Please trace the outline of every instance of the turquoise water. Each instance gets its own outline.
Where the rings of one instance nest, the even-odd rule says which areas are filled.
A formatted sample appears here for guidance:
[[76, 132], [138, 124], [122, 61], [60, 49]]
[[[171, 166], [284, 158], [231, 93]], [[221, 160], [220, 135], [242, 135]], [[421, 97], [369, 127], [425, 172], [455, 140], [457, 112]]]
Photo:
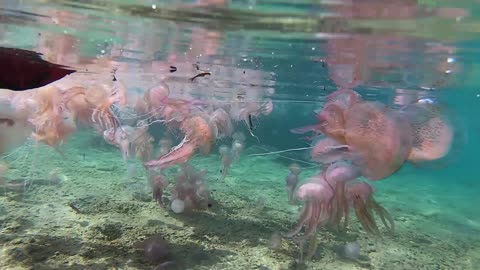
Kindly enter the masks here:
[[[478, 269], [480, 262], [480, 213], [476, 207], [478, 190], [477, 154], [480, 125], [478, 121], [480, 96], [478, 80], [478, 6], [472, 1], [460, 1], [454, 5], [444, 1], [411, 1], [407, 3], [302, 1], [231, 1], [227, 3], [202, 1], [10, 1], [0, 8], [0, 46], [38, 51], [47, 61], [75, 68], [77, 72], [39, 90], [20, 93], [0, 92], [0, 119], [25, 120], [25, 126], [15, 129], [2, 122], [0, 133], [0, 225], [0, 269]], [[379, 234], [369, 234], [351, 205], [349, 227], [339, 231], [331, 224], [315, 226], [316, 231], [305, 239], [301, 238], [308, 227], [294, 237], [285, 236], [295, 228], [308, 200], [289, 200], [286, 183], [290, 166], [295, 163], [302, 167], [297, 189], [325, 170], [311, 158], [311, 148], [319, 138], [306, 139], [312, 134], [296, 134], [292, 129], [320, 123], [315, 114], [325, 110], [329, 95], [340, 89], [353, 89], [367, 102], [376, 101], [396, 110], [426, 99], [434, 101], [435, 112], [448, 122], [454, 136], [448, 154], [433, 161], [414, 164], [408, 161], [384, 178], [372, 182], [365, 175], [359, 178], [375, 187], [374, 199], [387, 210], [396, 227], [392, 233], [376, 215]], [[180, 164], [187, 161], [168, 163], [161, 172], [144, 164], [163, 156], [186, 136], [190, 144], [204, 121], [192, 119], [212, 119], [218, 107], [225, 109], [233, 124], [231, 132], [222, 138], [221, 132], [230, 129], [212, 120], [207, 126], [220, 132], [212, 140], [194, 139], [200, 141], [186, 164], [194, 166], [195, 170]], [[67, 135], [52, 136], [60, 125], [45, 129], [53, 119], [49, 113], [44, 119], [40, 108], [56, 95], [56, 88], [62, 97], [61, 123]], [[128, 148], [121, 144], [126, 140], [104, 133], [116, 125], [110, 119], [119, 119], [127, 132]], [[195, 191], [192, 212], [179, 184], [189, 177], [196, 179], [187, 186]], [[126, 97], [101, 108], [101, 93], [113, 94], [112, 89]], [[169, 88], [168, 99], [144, 95], [153, 89]], [[93, 104], [70, 103], [73, 91], [78, 91]], [[382, 143], [372, 140], [373, 155], [382, 149]], [[146, 144], [138, 152], [138, 137]], [[390, 137], [406, 132], [399, 127]]]

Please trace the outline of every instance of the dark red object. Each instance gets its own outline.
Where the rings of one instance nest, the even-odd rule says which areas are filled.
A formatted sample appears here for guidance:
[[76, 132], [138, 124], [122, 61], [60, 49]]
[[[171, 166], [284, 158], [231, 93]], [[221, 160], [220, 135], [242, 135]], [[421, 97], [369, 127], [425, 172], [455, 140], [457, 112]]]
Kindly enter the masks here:
[[67, 67], [51, 63], [42, 59], [41, 54], [33, 51], [25, 50], [21, 49], [0, 47], [0, 88], [4, 88], [16, 91], [22, 91], [43, 86], [60, 79], [67, 75], [76, 72]]

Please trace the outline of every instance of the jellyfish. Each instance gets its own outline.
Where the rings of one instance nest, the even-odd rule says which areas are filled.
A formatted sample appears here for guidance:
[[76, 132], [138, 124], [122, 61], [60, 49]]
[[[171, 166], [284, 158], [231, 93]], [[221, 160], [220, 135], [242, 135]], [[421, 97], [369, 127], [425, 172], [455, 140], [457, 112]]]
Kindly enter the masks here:
[[294, 163], [289, 166], [290, 173], [287, 177], [286, 180], [286, 188], [287, 190], [289, 203], [293, 203], [294, 199], [294, 192], [299, 182], [299, 177], [298, 177], [302, 169], [299, 164]]
[[347, 197], [349, 201], [352, 205], [355, 210], [356, 215], [362, 226], [367, 233], [378, 236], [380, 235], [379, 229], [375, 220], [375, 213], [379, 216], [382, 222], [388, 231], [392, 233], [394, 232], [394, 223], [393, 219], [387, 210], [376, 201], [373, 196], [374, 190], [368, 183], [364, 182], [356, 182], [350, 184], [347, 188]]
[[296, 192], [297, 199], [305, 202], [300, 219], [295, 228], [291, 232], [287, 234], [287, 237], [292, 237], [298, 234], [304, 226], [306, 227], [303, 238], [306, 239], [314, 235], [318, 227], [326, 224], [329, 218], [330, 203], [333, 196], [333, 190], [322, 178], [316, 177], [312, 177], [309, 182], [300, 186]]
[[356, 166], [361, 168], [363, 176], [371, 180], [380, 180], [389, 176], [398, 170], [404, 163], [410, 154], [412, 146], [412, 132], [410, 124], [397, 112], [378, 102], [361, 102], [353, 105], [345, 115], [345, 140], [352, 155], [351, 158]]
[[313, 255], [317, 248], [317, 240], [315, 236], [318, 227], [326, 226], [330, 219], [330, 215], [331, 203], [334, 193], [332, 189], [322, 176], [311, 177], [310, 181], [300, 186], [296, 192], [296, 198], [305, 202], [300, 218], [296, 226], [285, 236], [291, 238], [299, 234], [303, 227], [305, 227], [303, 236], [296, 239], [301, 247], [300, 260], [303, 260], [303, 247], [305, 242], [309, 241], [307, 259]]
[[344, 224], [343, 229], [346, 229], [349, 219], [349, 205], [348, 200], [346, 194], [346, 185], [352, 181], [356, 179], [361, 175], [361, 171], [357, 168], [351, 164], [345, 161], [337, 161], [326, 168], [322, 173], [323, 179], [331, 186], [334, 191], [334, 195], [332, 201], [332, 205], [330, 219], [329, 224], [339, 229], [342, 218], [344, 218]]
[[348, 145], [342, 145], [333, 139], [328, 137], [324, 138], [318, 140], [318, 141], [314, 142], [313, 147], [311, 151], [311, 157], [313, 161], [318, 162], [322, 164], [329, 164], [335, 162], [335, 161], [344, 159], [348, 157]]
[[405, 106], [401, 111], [402, 115], [406, 117], [412, 127], [413, 144], [408, 160], [412, 162], [431, 161], [442, 158], [447, 155], [450, 150], [454, 137], [453, 127], [445, 116], [441, 114], [437, 104], [420, 100], [418, 102]]
[[222, 163], [223, 167], [221, 171], [223, 180], [225, 179], [229, 171], [231, 165], [233, 161], [233, 157], [232, 152], [228, 146], [224, 145], [223, 145], [219, 147], [219, 152], [222, 159]]
[[145, 166], [149, 168], [156, 167], [161, 169], [170, 167], [177, 164], [185, 163], [194, 155], [196, 150], [199, 149], [204, 152], [208, 152], [213, 142], [214, 138], [211, 128], [207, 120], [201, 116], [192, 116], [182, 122], [180, 129], [185, 135], [184, 139], [178, 145], [174, 147], [166, 154], [160, 157], [159, 159], [146, 162]]
[[233, 131], [233, 124], [229, 115], [224, 109], [218, 108], [220, 109], [215, 110], [210, 116], [210, 120], [212, 125], [212, 129], [214, 129], [214, 132], [215, 138], [219, 139], [232, 135]]

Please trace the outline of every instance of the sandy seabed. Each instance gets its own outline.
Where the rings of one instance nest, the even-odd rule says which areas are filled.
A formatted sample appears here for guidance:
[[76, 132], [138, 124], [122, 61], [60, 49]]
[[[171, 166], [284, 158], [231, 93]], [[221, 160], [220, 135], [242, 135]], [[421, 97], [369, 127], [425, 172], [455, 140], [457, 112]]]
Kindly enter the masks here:
[[[0, 269], [154, 269], [155, 267], [135, 245], [152, 235], [160, 234], [167, 240], [178, 269], [389, 269], [478, 269], [480, 265], [480, 219], [467, 204], [462, 209], [456, 194], [448, 196], [428, 178], [415, 185], [408, 185], [408, 178], [414, 177], [413, 173], [403, 173], [379, 183], [376, 199], [388, 209], [395, 220], [396, 230], [394, 235], [385, 234], [381, 240], [365, 235], [355, 217], [347, 232], [337, 232], [325, 229], [317, 233], [319, 248], [311, 261], [304, 265], [296, 262], [299, 257], [299, 247], [287, 238], [282, 240], [279, 247], [272, 249], [271, 242], [272, 235], [289, 231], [297, 221], [301, 205], [288, 205], [284, 179], [288, 173], [287, 164], [274, 156], [264, 157], [242, 157], [238, 163], [234, 163], [226, 180], [220, 178], [221, 161], [217, 154], [196, 157], [191, 161], [195, 167], [209, 169], [208, 180], [213, 200], [210, 208], [206, 211], [189, 214], [174, 214], [168, 207], [164, 208], [153, 201], [144, 170], [139, 162], [135, 164], [136, 174], [129, 174], [119, 151], [90, 136], [79, 134], [63, 148], [65, 158], [47, 146], [25, 146], [6, 159], [10, 167], [7, 178], [14, 182], [27, 180], [27, 187], [0, 189]], [[361, 245], [362, 260], [354, 261], [343, 258], [339, 251], [345, 243], [356, 241]], [[169, 197], [176, 168], [167, 171], [171, 183], [165, 196]], [[312, 171], [300, 174], [304, 179]]]

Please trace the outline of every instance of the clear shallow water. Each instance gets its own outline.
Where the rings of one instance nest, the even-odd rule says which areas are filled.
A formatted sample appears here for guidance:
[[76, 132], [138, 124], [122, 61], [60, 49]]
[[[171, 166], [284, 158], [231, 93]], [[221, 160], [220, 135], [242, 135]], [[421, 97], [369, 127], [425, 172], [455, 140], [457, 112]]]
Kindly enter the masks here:
[[[436, 98], [452, 118], [457, 135], [453, 149], [446, 159], [416, 168], [408, 164], [393, 176], [376, 183], [378, 200], [390, 211], [396, 222], [398, 236], [387, 239], [371, 251], [358, 226], [353, 228], [350, 235], [357, 235], [368, 251], [372, 269], [454, 269], [476, 269], [479, 263], [479, 245], [475, 238], [480, 230], [480, 215], [475, 206], [476, 194], [479, 189], [476, 153], [479, 146], [476, 140], [480, 127], [476, 118], [479, 114], [478, 53], [478, 5], [471, 1], [457, 2], [454, 7], [443, 1], [426, 1], [400, 5], [369, 1], [361, 4], [326, 2], [235, 1], [226, 6], [219, 5], [206, 8], [184, 7], [189, 3], [142, 1], [77, 2], [73, 1], [9, 1], [0, 11], [1, 46], [28, 49], [43, 53], [46, 60], [78, 69], [91, 79], [90, 73], [109, 74], [114, 67], [108, 60], [115, 59], [118, 77], [128, 89], [142, 92], [164, 79], [175, 97], [192, 96], [204, 100], [228, 101], [231, 93], [245, 95], [251, 100], [262, 101], [267, 95], [273, 100], [274, 110], [270, 115], [255, 119], [255, 138], [247, 137], [246, 154], [308, 146], [307, 142], [289, 129], [315, 123], [314, 110], [323, 107], [327, 95], [339, 88], [353, 88], [369, 100], [377, 100], [392, 106], [401, 106], [423, 97]], [[6, 158], [12, 168], [9, 179], [31, 178], [41, 183], [55, 167], [69, 178], [61, 188], [34, 184], [20, 195], [10, 190], [3, 198], [2, 241], [5, 247], [1, 254], [5, 269], [37, 267], [54, 270], [83, 265], [88, 269], [107, 269], [111, 264], [118, 268], [151, 269], [155, 265], [142, 261], [140, 254], [133, 251], [131, 242], [160, 232], [172, 243], [176, 259], [188, 269], [244, 269], [288, 269], [298, 257], [298, 249], [289, 241], [278, 252], [268, 248], [269, 234], [291, 230], [299, 211], [287, 203], [284, 180], [291, 160], [276, 156], [247, 157], [233, 166], [226, 185], [218, 181], [215, 173], [222, 164], [218, 155], [195, 156], [195, 167], [210, 169], [209, 182], [216, 190], [215, 220], [203, 213], [186, 218], [159, 207], [150, 201], [141, 203], [131, 194], [149, 194], [141, 165], [137, 164], [139, 174], [126, 185], [121, 184], [128, 172], [118, 149], [107, 146], [90, 132], [78, 134], [65, 146], [65, 160], [49, 148], [29, 144]], [[319, 231], [318, 237], [326, 242], [306, 269], [358, 269], [366, 266], [358, 263], [346, 262], [336, 255], [334, 247], [348, 240], [346, 236], [334, 236], [328, 231]], [[112, 240], [95, 235], [96, 229], [108, 227], [107, 219], [121, 222], [122, 236]], [[198, 73], [195, 65], [213, 74], [193, 83], [187, 81]], [[93, 212], [76, 215], [67, 205], [73, 202]], [[307, 151], [284, 154], [289, 158], [307, 161]], [[63, 236], [67, 238], [64, 250], [53, 248]], [[433, 263], [427, 259], [435, 256], [447, 258]], [[158, 140], [164, 130], [151, 130]], [[53, 229], [58, 233], [50, 238], [44, 233]], [[73, 229], [79, 233], [70, 239], [66, 237]], [[223, 230], [225, 222], [237, 231]], [[245, 124], [239, 123], [239, 129], [248, 134]], [[179, 69], [171, 74], [169, 66]], [[196, 256], [187, 256], [193, 250]]]

